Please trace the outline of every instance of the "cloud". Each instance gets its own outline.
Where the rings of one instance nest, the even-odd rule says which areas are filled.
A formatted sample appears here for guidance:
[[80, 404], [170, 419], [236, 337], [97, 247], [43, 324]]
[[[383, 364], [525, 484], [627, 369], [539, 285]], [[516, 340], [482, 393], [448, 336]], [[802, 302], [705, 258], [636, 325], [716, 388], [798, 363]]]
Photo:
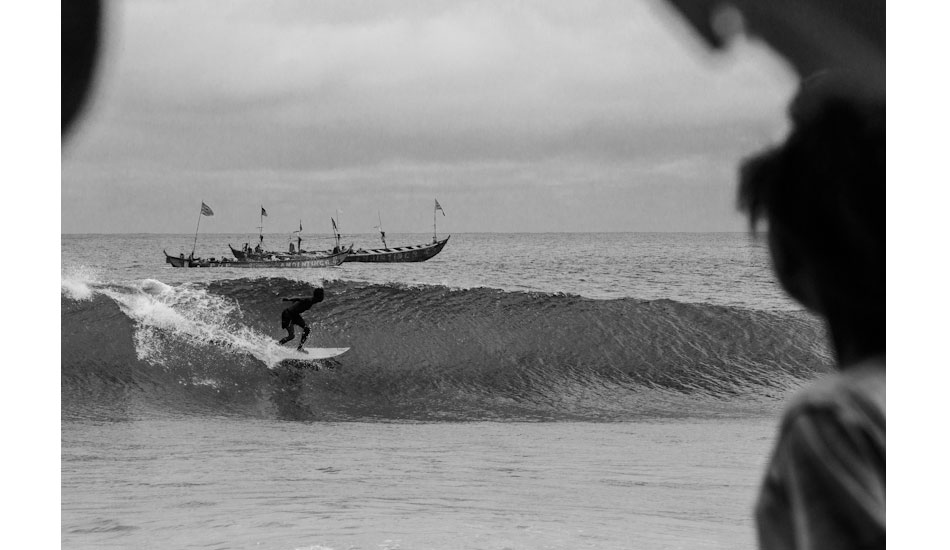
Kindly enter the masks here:
[[[531, 1], [437, 2], [137, 0], [113, 5], [101, 99], [80, 140], [63, 164], [64, 192], [86, 208], [123, 200], [123, 189], [157, 187], [166, 195], [198, 189], [247, 197], [266, 182], [272, 194], [299, 195], [315, 185], [345, 203], [343, 188], [369, 196], [419, 194], [419, 181], [436, 180], [462, 194], [465, 186], [493, 189], [518, 201], [534, 200], [548, 208], [571, 209], [540, 192], [558, 186], [569, 196], [586, 188], [611, 189], [620, 196], [658, 184], [717, 192], [731, 181], [737, 159], [773, 139], [784, 127], [784, 107], [793, 87], [792, 77], [775, 58], [754, 43], [741, 43], [714, 64], [668, 20], [660, 3], [627, 1], [583, 2]], [[64, 228], [80, 226], [81, 213], [64, 212]], [[485, 204], [494, 203], [483, 191], [472, 189], [470, 199]], [[731, 209], [713, 215], [721, 226], [732, 215]], [[168, 224], [157, 220], [152, 225], [164, 231]], [[679, 191], [658, 193], [670, 199]]]
[[740, 45], [734, 62], [708, 67], [652, 13], [656, 8], [641, 2], [601, 4], [603, 11], [580, 9], [577, 3], [434, 3], [382, 17], [371, 6], [324, 3], [300, 3], [301, 19], [289, 21], [284, 3], [250, 2], [214, 2], [139, 2], [128, 4], [116, 76], [119, 100], [132, 121], [172, 133], [209, 143], [218, 135], [286, 134], [298, 139], [338, 142], [370, 153], [355, 156], [354, 161], [416, 153], [393, 147], [392, 141], [405, 142], [407, 136], [441, 142], [456, 140], [467, 146], [481, 142], [521, 142], [529, 155], [544, 147], [555, 147], [587, 132], [594, 140], [629, 139], [616, 128], [628, 128], [647, 136], [666, 127], [679, 129], [768, 118], [778, 120], [790, 86], [761, 70], [767, 61], [751, 47]]

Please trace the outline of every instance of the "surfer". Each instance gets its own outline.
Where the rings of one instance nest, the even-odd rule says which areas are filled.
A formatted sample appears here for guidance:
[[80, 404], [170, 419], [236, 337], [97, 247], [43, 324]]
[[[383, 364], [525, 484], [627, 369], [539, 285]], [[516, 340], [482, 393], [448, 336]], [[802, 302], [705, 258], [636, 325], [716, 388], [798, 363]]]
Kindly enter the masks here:
[[876, 101], [844, 98], [817, 80], [792, 106], [793, 131], [784, 144], [744, 163], [741, 176], [739, 201], [754, 226], [758, 220], [768, 221], [768, 243], [778, 281], [793, 298], [826, 321], [838, 371], [799, 392], [786, 409], [759, 495], [756, 511], [760, 548], [765, 550], [799, 548], [884, 548], [886, 544], [885, 511], [886, 432], [885, 381], [885, 220], [885, 110], [883, 99]]
[[282, 301], [295, 302], [291, 306], [283, 310], [281, 317], [281, 327], [287, 331], [287, 336], [278, 341], [282, 345], [293, 340], [295, 336], [294, 325], [300, 326], [303, 330], [297, 350], [303, 353], [308, 353], [302, 348], [311, 331], [307, 322], [301, 317], [301, 313], [307, 311], [315, 304], [323, 301], [325, 293], [323, 288], [315, 288], [311, 297], [286, 298], [282, 298]]

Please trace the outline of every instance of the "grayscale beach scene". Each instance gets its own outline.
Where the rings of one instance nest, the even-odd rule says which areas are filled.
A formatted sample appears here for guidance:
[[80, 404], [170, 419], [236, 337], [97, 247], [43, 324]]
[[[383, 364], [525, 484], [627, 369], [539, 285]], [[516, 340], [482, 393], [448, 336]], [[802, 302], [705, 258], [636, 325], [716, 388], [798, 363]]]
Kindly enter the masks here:
[[627, 549], [751, 550], [758, 547], [753, 511], [783, 410], [792, 395], [836, 370], [824, 323], [780, 288], [764, 233], [754, 234], [737, 204], [738, 163], [788, 133], [787, 107], [799, 84], [793, 67], [761, 40], [740, 36], [714, 55], [668, 1], [424, 2], [131, 0], [102, 2], [95, 79], [80, 115], [63, 135], [61, 269], [61, 548], [70, 549], [440, 550]]

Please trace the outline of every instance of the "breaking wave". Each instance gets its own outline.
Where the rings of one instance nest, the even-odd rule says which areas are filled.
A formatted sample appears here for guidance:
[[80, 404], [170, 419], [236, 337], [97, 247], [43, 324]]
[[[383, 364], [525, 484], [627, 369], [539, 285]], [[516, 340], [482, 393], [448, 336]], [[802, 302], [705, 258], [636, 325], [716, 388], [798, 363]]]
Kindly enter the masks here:
[[777, 406], [777, 397], [832, 367], [823, 343], [821, 324], [801, 312], [770, 312], [660, 300], [594, 300], [572, 295], [333, 281], [326, 283], [327, 299], [305, 315], [313, 329], [309, 346], [353, 348], [348, 353], [312, 372], [279, 365], [282, 351], [277, 345], [282, 297], [311, 294], [307, 283], [278, 278], [228, 280], [172, 286], [153, 279], [120, 284], [96, 282], [94, 272], [62, 275], [62, 408], [64, 417], [119, 419], [145, 414], [229, 414], [309, 420], [609, 420], [677, 415], [743, 414]]

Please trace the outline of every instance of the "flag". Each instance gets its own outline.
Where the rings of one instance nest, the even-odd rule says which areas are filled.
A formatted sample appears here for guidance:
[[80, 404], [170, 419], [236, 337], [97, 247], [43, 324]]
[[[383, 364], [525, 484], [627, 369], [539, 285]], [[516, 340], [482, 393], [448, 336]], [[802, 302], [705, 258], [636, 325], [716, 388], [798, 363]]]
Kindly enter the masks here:
[[203, 202], [202, 201], [201, 208], [201, 215], [208, 216], [212, 216], [214, 215], [212, 209], [207, 205]]
[[299, 223], [300, 224], [299, 227], [299, 231], [302, 232], [302, 220], [300, 220]]
[[445, 214], [444, 210], [439, 203], [437, 199], [435, 199], [435, 210], [439, 210], [443, 212], [443, 216], [445, 216]]
[[267, 216], [267, 214], [266, 210], [262, 207], [261, 208], [261, 216]]
[[331, 217], [332, 226], [335, 233], [338, 233], [338, 230], [337, 225], [334, 219]]

